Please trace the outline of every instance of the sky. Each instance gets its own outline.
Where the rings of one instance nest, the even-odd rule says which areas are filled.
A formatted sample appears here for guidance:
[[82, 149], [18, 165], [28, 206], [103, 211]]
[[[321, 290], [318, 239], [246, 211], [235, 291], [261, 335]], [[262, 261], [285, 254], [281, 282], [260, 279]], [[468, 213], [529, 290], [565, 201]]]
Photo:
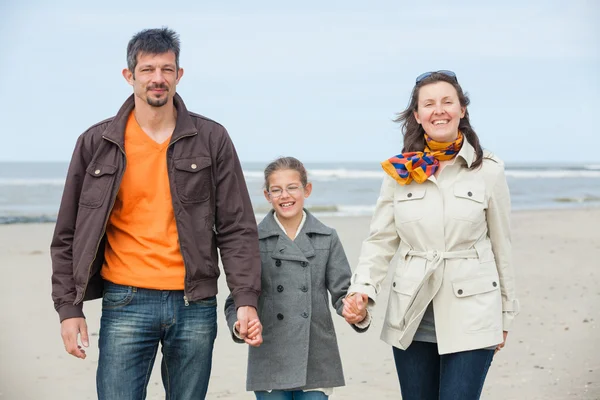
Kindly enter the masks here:
[[69, 161], [77, 137], [94, 123], [114, 115], [132, 90], [120, 73], [126, 65], [126, 43], [141, 29], [167, 26], [179, 32], [182, 44], [180, 62], [185, 71], [177, 89], [189, 109], [219, 122], [228, 129], [242, 161], [267, 161], [282, 155], [293, 155], [306, 162], [378, 162], [402, 151], [400, 127], [391, 120], [407, 106], [415, 77], [425, 71], [447, 69], [455, 71], [464, 90], [471, 96], [470, 119], [484, 146], [508, 162], [600, 162], [600, 132], [598, 128], [600, 89], [600, 2], [593, 0], [535, 1], [506, 0], [501, 2], [461, 1], [312, 1], [222, 1], [132, 2], [105, 0], [98, 2], [65, 1], [3, 0], [0, 4], [0, 161]]

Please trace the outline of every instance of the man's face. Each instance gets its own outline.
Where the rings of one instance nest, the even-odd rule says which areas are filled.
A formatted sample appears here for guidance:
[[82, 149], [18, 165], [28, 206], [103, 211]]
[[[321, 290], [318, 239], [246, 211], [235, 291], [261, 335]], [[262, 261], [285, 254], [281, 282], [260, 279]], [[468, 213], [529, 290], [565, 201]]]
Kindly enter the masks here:
[[183, 69], [177, 69], [176, 62], [176, 58], [174, 52], [166, 52], [168, 53], [156, 54], [140, 53], [137, 57], [138, 62], [133, 73], [127, 69], [123, 70], [123, 74], [126, 79], [132, 86], [136, 97], [153, 107], [161, 107], [171, 101], [176, 92], [176, 87], [183, 74]]

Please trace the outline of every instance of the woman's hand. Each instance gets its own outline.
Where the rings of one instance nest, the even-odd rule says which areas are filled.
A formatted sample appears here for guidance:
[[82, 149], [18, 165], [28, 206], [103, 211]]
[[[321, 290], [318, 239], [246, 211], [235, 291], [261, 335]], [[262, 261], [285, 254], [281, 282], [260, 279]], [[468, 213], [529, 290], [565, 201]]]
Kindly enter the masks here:
[[366, 307], [368, 303], [368, 297], [366, 294], [358, 293], [353, 293], [342, 300], [344, 307], [342, 313], [342, 315], [349, 324], [355, 324], [363, 321], [366, 316], [367, 311]]
[[508, 333], [508, 331], [503, 331], [503, 342], [498, 345], [495, 350], [494, 354], [495, 354], [503, 348], [504, 348], [506, 341]]

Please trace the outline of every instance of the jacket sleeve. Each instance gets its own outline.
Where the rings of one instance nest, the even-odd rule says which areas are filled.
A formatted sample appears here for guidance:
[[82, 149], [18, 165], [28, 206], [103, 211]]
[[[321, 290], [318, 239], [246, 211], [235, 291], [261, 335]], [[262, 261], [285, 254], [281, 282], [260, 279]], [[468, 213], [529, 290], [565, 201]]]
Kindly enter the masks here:
[[[343, 306], [342, 299], [347, 295], [350, 284], [351, 270], [348, 260], [337, 232], [334, 229], [331, 240], [329, 256], [326, 268], [326, 285], [331, 297], [332, 306], [334, 307], [338, 315], [342, 316]], [[363, 332], [367, 330], [370, 325], [360, 328], [355, 325], [351, 325], [353, 329], [359, 332]]]
[[226, 276], [228, 286], [233, 297], [236, 308], [243, 306], [252, 306], [256, 308], [261, 284], [261, 271], [257, 227], [252, 206], [241, 166], [233, 143], [223, 127], [224, 134], [220, 144], [217, 156], [215, 191], [216, 195], [215, 204], [216, 213], [215, 217], [216, 239]]
[[80, 194], [87, 166], [92, 157], [84, 147], [84, 137], [82, 134], [77, 141], [68, 170], [56, 224], [50, 247], [52, 266], [52, 298], [54, 302], [54, 306], [59, 315], [60, 321], [70, 318], [79, 317], [84, 317], [83, 310], [83, 304], [75, 305], [76, 289], [73, 274], [73, 242]]
[[239, 343], [244, 343], [244, 341], [236, 336], [234, 332], [234, 327], [237, 320], [237, 314], [236, 309], [233, 298], [231, 294], [229, 294], [226, 300], [224, 308], [226, 318], [230, 333], [234, 342]]
[[512, 252], [510, 226], [510, 211], [511, 207], [509, 191], [503, 167], [493, 187], [490, 197], [486, 216], [489, 235], [495, 259], [500, 281], [500, 285], [503, 304], [503, 330], [508, 331], [515, 317], [519, 311], [519, 303], [516, 297], [515, 286], [515, 275], [512, 260]]
[[390, 177], [386, 175], [383, 181], [380, 193], [371, 222], [369, 235], [362, 245], [358, 264], [351, 279], [350, 293], [364, 293], [368, 295], [370, 306], [375, 304], [376, 298], [381, 289], [380, 284], [386, 277], [390, 262], [398, 249], [400, 242], [396, 229], [394, 215], [394, 190], [397, 183]]

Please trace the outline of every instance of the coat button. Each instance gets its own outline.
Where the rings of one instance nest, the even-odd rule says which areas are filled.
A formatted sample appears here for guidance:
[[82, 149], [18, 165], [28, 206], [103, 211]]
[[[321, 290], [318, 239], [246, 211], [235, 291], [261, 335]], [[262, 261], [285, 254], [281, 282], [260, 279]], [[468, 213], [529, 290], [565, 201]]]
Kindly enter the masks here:
[[393, 282], [392, 286], [395, 287], [396, 287], [396, 282]]
[[461, 289], [460, 289], [456, 292], [460, 295], [464, 294], [463, 293], [463, 290]]
[[306, 312], [304, 312], [300, 315], [304, 318], [308, 318], [308, 313]]
[[197, 164], [193, 163], [195, 164], [191, 164], [191, 168], [193, 169], [197, 169]]
[[282, 285], [278, 285], [277, 287], [277, 291], [281, 293], [282, 291], [283, 293], [284, 287]]
[[407, 196], [409, 198], [413, 197], [412, 196], [412, 193], [408, 193]]
[[101, 171], [100, 169], [97, 169], [93, 172], [97, 175], [99, 175]]
[[309, 264], [307, 262], [303, 261], [302, 260], [301, 265], [303, 267], [305, 267]]
[[497, 287], [497, 282], [493, 281], [495, 282], [492, 283], [493, 287]]
[[473, 197], [471, 196], [473, 195], [471, 191], [470, 191], [467, 193], [469, 197]]
[[284, 318], [283, 314], [279, 313], [277, 315], [277, 319], [279, 320], [283, 320]]
[[309, 289], [305, 286], [302, 286], [301, 289], [302, 292], [307, 292], [308, 290]]
[[278, 268], [279, 267], [281, 266], [281, 260], [277, 259], [275, 262], [275, 264]]

